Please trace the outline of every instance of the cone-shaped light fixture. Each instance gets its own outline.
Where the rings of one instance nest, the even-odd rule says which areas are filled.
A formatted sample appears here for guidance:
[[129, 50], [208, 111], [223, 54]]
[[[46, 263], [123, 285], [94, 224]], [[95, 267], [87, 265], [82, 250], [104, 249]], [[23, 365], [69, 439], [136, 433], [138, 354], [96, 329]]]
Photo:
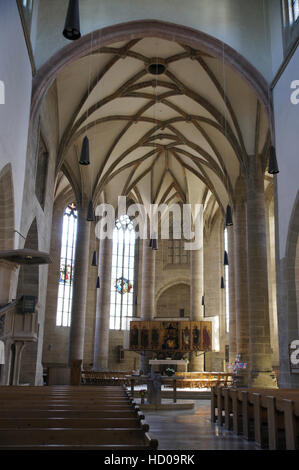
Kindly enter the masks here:
[[91, 221], [91, 222], [96, 220], [95, 215], [95, 214], [92, 201], [90, 201], [88, 207], [87, 217], [87, 221]]
[[89, 149], [89, 140], [87, 136], [85, 136], [83, 140], [81, 151], [81, 154], [79, 162], [80, 165], [88, 165], [90, 164]]
[[224, 252], [224, 266], [228, 266], [229, 264], [228, 258], [228, 254], [226, 250]]
[[276, 151], [274, 146], [271, 146], [270, 149], [269, 164], [268, 173], [271, 174], [275, 174], [279, 173], [278, 165], [277, 162]]
[[230, 205], [227, 205], [226, 214], [226, 218], [225, 225], [227, 226], [231, 226], [233, 225], [232, 214], [231, 208]]
[[69, 0], [69, 3], [63, 33], [63, 35], [66, 39], [71, 40], [76, 40], [80, 38], [81, 37], [80, 28], [79, 5], [79, 0]]
[[225, 288], [224, 279], [222, 275], [221, 280], [221, 289], [224, 289]]
[[95, 266], [96, 268], [97, 264], [97, 254], [95, 250], [93, 253], [92, 262], [92, 266]]
[[100, 279], [98, 275], [97, 279], [96, 288], [99, 289], [100, 287]]
[[156, 239], [152, 239], [152, 249], [154, 250], [158, 250], [158, 240]]

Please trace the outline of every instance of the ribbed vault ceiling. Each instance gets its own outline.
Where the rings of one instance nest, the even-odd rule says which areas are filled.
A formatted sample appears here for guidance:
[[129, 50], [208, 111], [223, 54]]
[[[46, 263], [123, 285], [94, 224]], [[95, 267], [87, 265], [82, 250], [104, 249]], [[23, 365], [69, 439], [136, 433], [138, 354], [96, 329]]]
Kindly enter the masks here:
[[[118, 195], [126, 195], [146, 205], [152, 203], [204, 203], [211, 213], [226, 206], [232, 194], [235, 183], [241, 169], [246, 169], [248, 155], [264, 152], [269, 142], [268, 124], [265, 112], [259, 104], [257, 97], [245, 80], [220, 60], [180, 44], [156, 38], [146, 38], [105, 47], [67, 66], [59, 75], [57, 79], [59, 126], [61, 140], [57, 168], [65, 173], [71, 183], [78, 198], [85, 193], [87, 197], [116, 204]], [[91, 164], [87, 167], [78, 165], [83, 137], [89, 136]], [[147, 67], [153, 62], [161, 62], [165, 67], [165, 72], [159, 75], [152, 75]]]

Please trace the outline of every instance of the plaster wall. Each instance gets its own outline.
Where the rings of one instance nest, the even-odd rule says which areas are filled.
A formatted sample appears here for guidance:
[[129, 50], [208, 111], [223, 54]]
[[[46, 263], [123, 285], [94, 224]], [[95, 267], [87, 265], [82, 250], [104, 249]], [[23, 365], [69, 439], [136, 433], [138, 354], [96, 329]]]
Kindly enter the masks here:
[[[25, 170], [31, 93], [32, 72], [18, 9], [15, 1], [1, 1], [0, 29], [1, 33], [0, 62], [0, 80], [4, 83], [5, 91], [5, 104], [0, 104], [0, 171], [7, 163], [11, 163], [12, 167], [13, 187], [14, 191], [15, 229], [20, 231], [22, 204]], [[19, 241], [19, 236], [15, 237], [15, 247], [18, 247]]]
[[279, 255], [280, 259], [284, 257], [286, 253], [286, 247], [289, 223], [297, 193], [299, 188], [298, 179], [299, 174], [298, 169], [298, 158], [299, 136], [298, 130], [299, 104], [292, 104], [290, 97], [292, 92], [291, 85], [292, 81], [299, 80], [299, 75], [298, 71], [299, 65], [299, 49], [298, 47], [292, 58], [274, 89], [273, 94], [275, 122], [275, 140], [278, 164], [280, 172], [277, 178], [277, 194], [279, 230]]
[[[149, 2], [134, 0], [80, 0], [80, 18], [82, 35], [101, 28], [117, 24], [136, 20], [155, 19], [187, 26], [211, 35], [226, 43], [243, 55], [250, 62], [270, 81], [272, 76], [272, 60], [269, 40], [270, 36], [268, 25], [268, 1], [253, 0], [249, 2], [245, 0], [187, 0], [183, 3], [179, 0], [153, 0]], [[35, 61], [38, 68], [56, 52], [69, 42], [60, 34], [63, 30], [68, 0], [39, 0], [38, 21], [38, 27], [35, 52]]]

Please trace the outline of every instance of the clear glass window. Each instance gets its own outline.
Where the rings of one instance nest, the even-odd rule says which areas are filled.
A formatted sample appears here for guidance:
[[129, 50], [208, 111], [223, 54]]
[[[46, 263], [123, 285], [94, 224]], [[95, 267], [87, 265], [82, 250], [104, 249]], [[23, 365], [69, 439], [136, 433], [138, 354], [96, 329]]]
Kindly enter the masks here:
[[129, 319], [133, 316], [134, 274], [135, 240], [135, 233], [133, 224], [128, 216], [126, 215], [119, 218], [116, 222], [113, 234], [112, 268], [111, 285], [110, 316], [110, 329], [121, 330], [125, 330], [129, 328]]
[[70, 327], [71, 317], [72, 299], [74, 266], [77, 231], [77, 211], [75, 203], [71, 203], [65, 208], [63, 219], [63, 225], [61, 243], [60, 270], [59, 276], [58, 297], [57, 307], [56, 326]]

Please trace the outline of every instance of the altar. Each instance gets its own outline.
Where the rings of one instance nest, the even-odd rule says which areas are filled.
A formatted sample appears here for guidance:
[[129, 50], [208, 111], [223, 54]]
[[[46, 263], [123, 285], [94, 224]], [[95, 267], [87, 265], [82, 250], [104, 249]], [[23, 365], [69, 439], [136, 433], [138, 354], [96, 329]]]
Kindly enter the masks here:
[[187, 368], [189, 361], [181, 359], [182, 360], [176, 360], [169, 358], [170, 359], [165, 358], [167, 359], [157, 359], [151, 360], [150, 359], [149, 364], [154, 372], [161, 372], [161, 366], [167, 366], [168, 364], [169, 368], [173, 368], [170, 366], [175, 366], [174, 370], [178, 372], [187, 372]]

